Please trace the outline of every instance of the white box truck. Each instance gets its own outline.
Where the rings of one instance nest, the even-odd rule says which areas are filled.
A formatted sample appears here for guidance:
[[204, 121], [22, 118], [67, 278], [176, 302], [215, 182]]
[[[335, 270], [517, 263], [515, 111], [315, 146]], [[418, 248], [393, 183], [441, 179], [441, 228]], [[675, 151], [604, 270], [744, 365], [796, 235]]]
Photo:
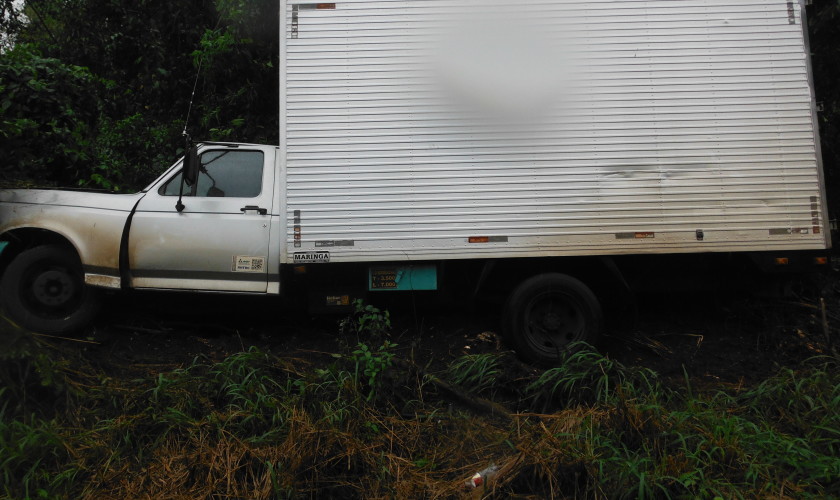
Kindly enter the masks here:
[[733, 262], [758, 269], [808, 270], [825, 264], [830, 241], [803, 1], [778, 0], [524, 0], [348, 0], [332, 3], [280, 0], [280, 145], [201, 143], [143, 191], [127, 196], [44, 190], [7, 190], [0, 193], [0, 299], [7, 315], [25, 327], [54, 333], [80, 328], [95, 314], [97, 288], [275, 294], [308, 299], [312, 310], [347, 307], [354, 298], [383, 293], [428, 292], [459, 299], [499, 297], [504, 304], [503, 328], [511, 344], [527, 359], [551, 363], [574, 340], [594, 340], [630, 292], [661, 277], [703, 280], [707, 268]]

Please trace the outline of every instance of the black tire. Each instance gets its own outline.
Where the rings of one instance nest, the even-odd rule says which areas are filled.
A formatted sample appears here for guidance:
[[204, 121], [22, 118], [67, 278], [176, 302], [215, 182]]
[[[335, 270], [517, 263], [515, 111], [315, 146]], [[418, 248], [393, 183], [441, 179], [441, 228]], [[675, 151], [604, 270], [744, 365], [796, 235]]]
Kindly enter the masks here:
[[10, 319], [23, 328], [36, 332], [54, 334], [66, 334], [76, 332], [88, 324], [99, 310], [99, 295], [96, 290], [85, 285], [81, 263], [73, 251], [57, 245], [45, 245], [24, 251], [13, 259], [0, 280], [0, 304]]
[[594, 345], [599, 338], [604, 322], [602, 310], [598, 299], [590, 289], [580, 281], [564, 274], [552, 273], [534, 276], [520, 284], [511, 294], [505, 306], [503, 319], [504, 335], [520, 357], [527, 361], [542, 365], [555, 365], [575, 342], [586, 342]]

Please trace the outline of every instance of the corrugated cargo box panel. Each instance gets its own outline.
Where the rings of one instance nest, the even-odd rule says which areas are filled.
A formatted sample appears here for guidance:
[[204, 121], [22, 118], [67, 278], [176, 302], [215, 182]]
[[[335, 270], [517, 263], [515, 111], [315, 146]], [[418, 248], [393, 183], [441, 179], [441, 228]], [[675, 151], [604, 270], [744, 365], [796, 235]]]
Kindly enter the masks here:
[[285, 167], [288, 228], [287, 253], [328, 250], [332, 261], [384, 260], [826, 248], [826, 223], [807, 49], [800, 3], [781, 0], [575, 0], [501, 2], [466, 0], [349, 0], [333, 3], [283, 1], [281, 33], [281, 147]]

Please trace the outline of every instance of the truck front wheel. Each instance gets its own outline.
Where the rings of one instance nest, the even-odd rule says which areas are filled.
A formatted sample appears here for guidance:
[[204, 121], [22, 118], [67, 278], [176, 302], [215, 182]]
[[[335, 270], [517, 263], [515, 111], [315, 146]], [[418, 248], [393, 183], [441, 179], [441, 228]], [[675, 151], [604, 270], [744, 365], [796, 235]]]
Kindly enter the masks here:
[[81, 263], [75, 253], [59, 245], [45, 245], [24, 251], [11, 262], [0, 280], [0, 302], [4, 311], [15, 323], [24, 328], [41, 333], [66, 333], [78, 330], [92, 320], [99, 308], [98, 293], [85, 285]]
[[505, 307], [503, 322], [505, 335], [519, 355], [527, 361], [544, 365], [556, 364], [575, 342], [596, 343], [604, 322], [600, 303], [591, 290], [579, 280], [564, 274], [551, 273], [535, 276], [525, 281], [512, 292]]

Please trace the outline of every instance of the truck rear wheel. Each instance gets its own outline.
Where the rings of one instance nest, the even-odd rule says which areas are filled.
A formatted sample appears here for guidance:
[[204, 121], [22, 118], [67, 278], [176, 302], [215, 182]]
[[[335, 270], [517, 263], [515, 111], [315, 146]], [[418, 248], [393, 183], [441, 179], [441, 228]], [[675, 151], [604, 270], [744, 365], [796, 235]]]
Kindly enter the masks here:
[[564, 274], [552, 273], [535, 276], [523, 282], [511, 294], [505, 307], [503, 323], [505, 336], [520, 356], [527, 361], [544, 365], [556, 364], [575, 342], [596, 343], [604, 322], [600, 303], [591, 290], [579, 280]]
[[75, 253], [59, 245], [46, 245], [24, 251], [11, 262], [0, 280], [0, 302], [5, 313], [16, 323], [23, 328], [42, 333], [69, 333], [80, 329], [92, 320], [99, 308], [99, 297], [95, 290], [85, 285], [81, 263]]

